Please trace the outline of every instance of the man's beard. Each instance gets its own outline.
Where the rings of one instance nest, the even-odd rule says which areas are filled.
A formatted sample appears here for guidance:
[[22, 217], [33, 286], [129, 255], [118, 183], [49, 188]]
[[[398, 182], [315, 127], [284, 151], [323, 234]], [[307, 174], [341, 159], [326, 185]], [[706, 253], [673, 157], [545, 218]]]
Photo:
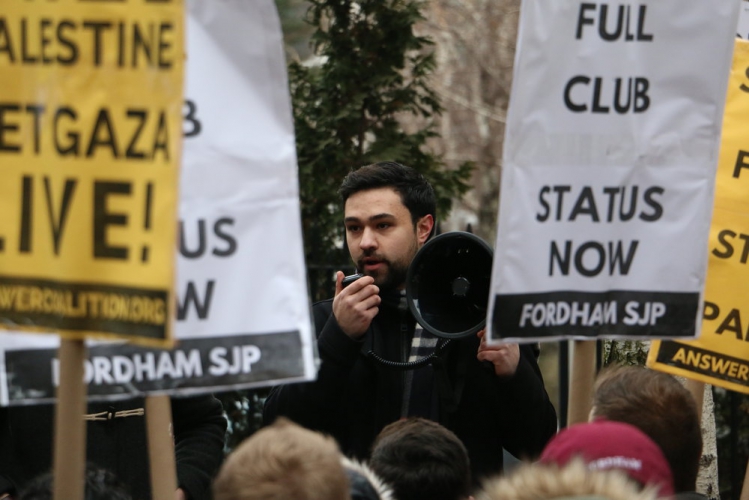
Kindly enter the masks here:
[[[373, 272], [361, 271], [366, 275], [374, 277], [374, 284], [378, 286], [381, 291], [395, 290], [404, 286], [406, 279], [408, 270], [408, 266], [402, 262], [396, 262], [380, 259], [385, 264], [384, 268]], [[364, 269], [364, 262], [362, 258], [358, 262], [359, 269]]]
[[[364, 274], [374, 277], [374, 284], [378, 286], [381, 291], [390, 291], [400, 289], [405, 287], [408, 270], [409, 266], [419, 249], [415, 239], [414, 239], [409, 250], [397, 260], [389, 260], [378, 254], [374, 251], [365, 253], [361, 255], [357, 262], [358, 268]], [[365, 260], [370, 257], [373, 257], [385, 264], [384, 269], [379, 269], [373, 272], [365, 271]]]

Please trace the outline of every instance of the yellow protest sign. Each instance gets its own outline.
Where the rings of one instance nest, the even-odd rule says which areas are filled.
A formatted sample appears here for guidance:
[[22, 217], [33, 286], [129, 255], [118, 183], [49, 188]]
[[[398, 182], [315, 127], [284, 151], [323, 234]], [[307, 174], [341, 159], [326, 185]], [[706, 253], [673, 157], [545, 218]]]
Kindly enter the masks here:
[[647, 362], [648, 367], [749, 394], [749, 304], [745, 298], [749, 287], [749, 137], [746, 132], [746, 125], [749, 121], [749, 42], [736, 39], [733, 62], [729, 83], [722, 132], [722, 141], [716, 180], [715, 202], [709, 242], [709, 261], [704, 296], [705, 300], [701, 336], [696, 341], [680, 342], [653, 341]]
[[184, 58], [183, 0], [32, 0], [26, 1], [0, 0], [0, 202], [0, 327], [16, 330], [54, 331], [72, 339], [92, 336], [125, 338], [148, 345], [170, 346], [176, 237], [178, 166], [180, 161]]

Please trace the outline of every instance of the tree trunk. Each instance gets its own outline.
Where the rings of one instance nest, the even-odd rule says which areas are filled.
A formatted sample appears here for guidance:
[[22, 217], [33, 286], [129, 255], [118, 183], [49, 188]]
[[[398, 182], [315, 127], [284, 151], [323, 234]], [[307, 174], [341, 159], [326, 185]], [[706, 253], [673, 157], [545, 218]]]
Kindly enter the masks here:
[[709, 497], [711, 500], [720, 498], [720, 493], [718, 479], [718, 462], [716, 436], [715, 411], [712, 393], [712, 386], [706, 384], [704, 387], [704, 399], [701, 422], [703, 443], [703, 449], [697, 483], [697, 491]]

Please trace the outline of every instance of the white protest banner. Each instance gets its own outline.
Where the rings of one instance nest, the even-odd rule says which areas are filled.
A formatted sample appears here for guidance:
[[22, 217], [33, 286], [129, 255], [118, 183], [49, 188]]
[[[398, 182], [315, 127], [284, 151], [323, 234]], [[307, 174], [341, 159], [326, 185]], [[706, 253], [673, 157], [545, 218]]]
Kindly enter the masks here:
[[[301, 230], [295, 144], [280, 26], [273, 0], [188, 0], [186, 86], [184, 112], [184, 144], [180, 212], [176, 335], [179, 343], [173, 350], [150, 350], [121, 343], [90, 343], [85, 369], [89, 400], [117, 399], [150, 393], [193, 393], [256, 387], [278, 382], [310, 380], [315, 376], [311, 325]], [[56, 337], [13, 334], [0, 337], [4, 353], [0, 360], [0, 405], [39, 403], [52, 400], [57, 379]]]
[[184, 60], [184, 6], [182, 0], [153, 2], [138, 0], [112, 2], [60, 0], [53, 2], [4, 2], [0, 22], [0, 214], [0, 329], [58, 332], [68, 338], [123, 338], [150, 346], [173, 346], [171, 312], [174, 301], [174, 274], [179, 156], [183, 142], [180, 131]]
[[749, 2], [745, 1], [741, 1], [740, 4], [741, 4], [736, 31], [736, 36], [744, 40], [749, 40]]
[[505, 140], [498, 229], [489, 306], [489, 339], [524, 342], [565, 338], [692, 338], [699, 333], [699, 308], [707, 260], [707, 244], [723, 110], [739, 3], [719, 0], [691, 3], [687, 9], [679, 0], [599, 2], [572, 0], [523, 0], [515, 68]]

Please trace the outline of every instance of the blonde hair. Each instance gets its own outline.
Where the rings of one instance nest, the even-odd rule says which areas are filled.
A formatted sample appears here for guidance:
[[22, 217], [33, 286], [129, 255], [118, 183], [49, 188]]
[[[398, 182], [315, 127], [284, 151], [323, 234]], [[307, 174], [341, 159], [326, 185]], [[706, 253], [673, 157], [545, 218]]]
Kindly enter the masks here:
[[333, 439], [302, 427], [284, 418], [279, 418], [271, 426], [261, 429], [244, 441], [226, 459], [213, 484], [213, 500], [350, 500], [349, 483], [341, 459], [340, 450]]
[[594, 498], [604, 500], [657, 500], [656, 489], [649, 487], [643, 490], [622, 472], [617, 470], [590, 470], [581, 459], [576, 459], [561, 468], [553, 464], [532, 464], [522, 465], [506, 476], [493, 478], [485, 482], [476, 497], [477, 500], [544, 500], [566, 498]]

